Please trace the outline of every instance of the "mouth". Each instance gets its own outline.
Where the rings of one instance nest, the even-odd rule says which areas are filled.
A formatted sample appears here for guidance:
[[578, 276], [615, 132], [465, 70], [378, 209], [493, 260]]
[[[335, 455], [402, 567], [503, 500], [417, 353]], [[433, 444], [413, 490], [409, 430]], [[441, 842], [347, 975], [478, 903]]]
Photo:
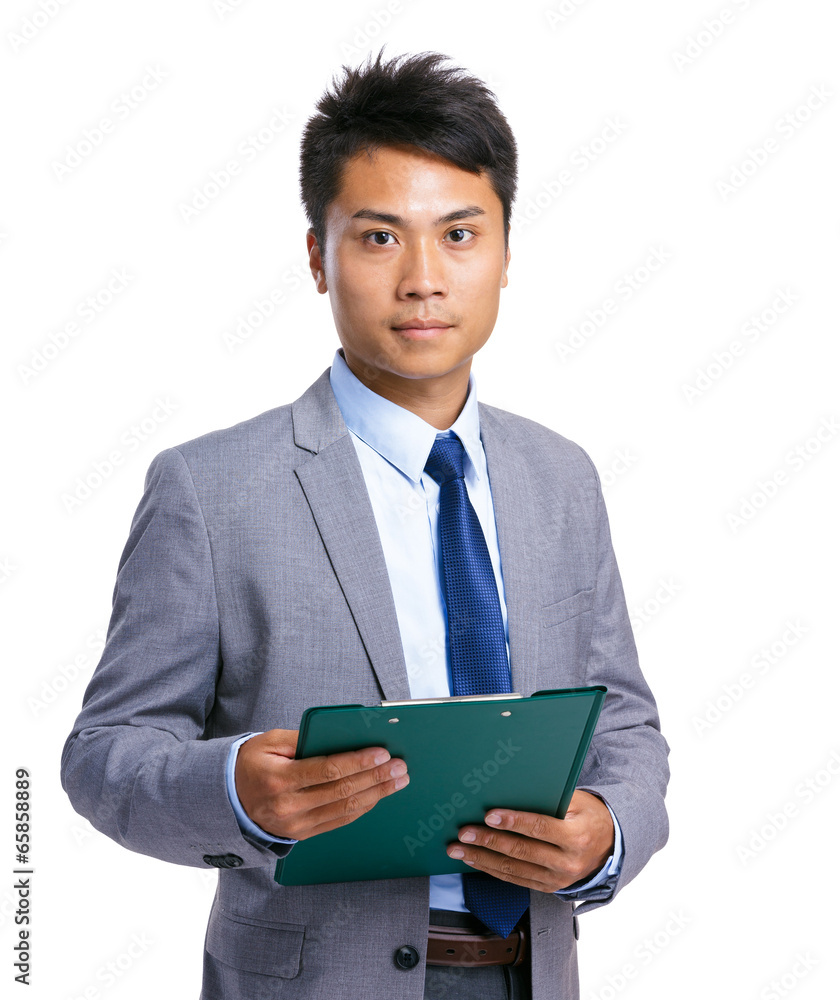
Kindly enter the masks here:
[[391, 328], [400, 335], [411, 340], [430, 340], [441, 335], [453, 325], [435, 318], [425, 319], [415, 317], [404, 323]]

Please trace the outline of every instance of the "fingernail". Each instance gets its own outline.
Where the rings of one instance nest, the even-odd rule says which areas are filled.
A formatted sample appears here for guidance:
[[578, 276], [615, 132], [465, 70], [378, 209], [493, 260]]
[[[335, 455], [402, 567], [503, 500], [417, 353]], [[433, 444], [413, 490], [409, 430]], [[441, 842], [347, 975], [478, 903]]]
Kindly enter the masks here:
[[385, 763], [390, 759], [390, 755], [387, 751], [383, 751], [374, 758], [374, 762], [377, 766]]
[[500, 815], [496, 813], [491, 813], [484, 819], [487, 824], [495, 826], [501, 824], [502, 819]]
[[474, 831], [466, 831], [459, 835], [459, 839], [463, 842], [474, 842], [476, 838]]
[[390, 770], [390, 775], [393, 779], [407, 773], [407, 766], [404, 761], [399, 761], [394, 764]]
[[409, 784], [409, 778], [406, 774], [405, 776], [396, 781], [395, 786], [396, 790], [399, 790], [405, 787]]
[[448, 851], [450, 857], [454, 859], [462, 859], [464, 856], [464, 852], [456, 847], [452, 848]]

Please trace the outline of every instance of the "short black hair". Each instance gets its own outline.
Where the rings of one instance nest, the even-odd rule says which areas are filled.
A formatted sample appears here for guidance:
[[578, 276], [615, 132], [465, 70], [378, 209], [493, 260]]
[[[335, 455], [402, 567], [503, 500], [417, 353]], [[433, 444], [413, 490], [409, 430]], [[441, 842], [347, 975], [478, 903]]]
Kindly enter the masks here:
[[343, 66], [344, 79], [333, 78], [333, 90], [326, 90], [302, 133], [300, 169], [301, 197], [310, 225], [323, 252], [325, 245], [325, 219], [328, 206], [338, 195], [345, 162], [361, 150], [410, 145], [437, 155], [474, 174], [484, 171], [502, 204], [506, 249], [512, 205], [517, 184], [517, 149], [514, 136], [492, 93], [484, 83], [460, 67], [441, 65], [451, 57], [436, 52], [402, 55], [383, 62], [384, 46], [374, 60], [371, 53], [366, 63], [356, 68]]

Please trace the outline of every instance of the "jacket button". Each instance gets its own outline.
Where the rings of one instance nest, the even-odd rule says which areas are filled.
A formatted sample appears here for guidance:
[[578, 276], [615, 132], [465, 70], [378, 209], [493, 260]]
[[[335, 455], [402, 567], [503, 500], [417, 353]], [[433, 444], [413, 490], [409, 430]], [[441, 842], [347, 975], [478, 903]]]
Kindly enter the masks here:
[[212, 867], [226, 869], [239, 868], [243, 863], [243, 859], [235, 854], [215, 855], [208, 854], [203, 856], [203, 861]]
[[414, 947], [408, 946], [403, 946], [394, 953], [394, 961], [398, 968], [405, 970], [410, 970], [417, 966], [420, 960], [418, 951]]

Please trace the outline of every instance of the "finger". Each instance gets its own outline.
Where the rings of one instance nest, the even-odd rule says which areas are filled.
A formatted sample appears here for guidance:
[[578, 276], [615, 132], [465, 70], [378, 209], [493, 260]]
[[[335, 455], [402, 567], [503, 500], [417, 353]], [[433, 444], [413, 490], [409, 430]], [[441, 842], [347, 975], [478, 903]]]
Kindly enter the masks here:
[[296, 782], [302, 787], [332, 784], [365, 772], [372, 772], [375, 781], [384, 781], [393, 776], [390, 772], [394, 763], [386, 749], [377, 747], [360, 750], [304, 758], [294, 761], [294, 773]]
[[552, 846], [525, 838], [503, 836], [494, 841], [496, 850], [471, 843], [451, 844], [447, 850], [450, 856], [502, 880], [509, 881], [545, 892], [553, 892], [567, 887], [580, 880], [586, 873], [567, 858], [563, 852]]
[[400, 790], [410, 781], [407, 775], [403, 778], [389, 783], [377, 785], [354, 798], [332, 802], [309, 811], [303, 817], [307, 831], [306, 835], [296, 839], [304, 839], [347, 825], [373, 809], [381, 800]]
[[[323, 816], [334, 826], [346, 822], [371, 808], [385, 794], [392, 794], [407, 785], [405, 761], [391, 759], [385, 748], [377, 747], [314, 758], [295, 760], [265, 750], [265, 742], [275, 748], [283, 745], [283, 736], [275, 731], [267, 741], [260, 735], [243, 744], [237, 764], [236, 777], [237, 792], [247, 814], [258, 826], [277, 836], [305, 839], [313, 825], [307, 816], [324, 805], [330, 807]], [[386, 763], [370, 766], [383, 759]], [[380, 792], [370, 792], [382, 785]]]
[[481, 852], [486, 851], [508, 858], [547, 868], [554, 868], [563, 863], [563, 853], [559, 848], [545, 842], [516, 834], [478, 826], [461, 828], [458, 835], [459, 843], [454, 847], [463, 849], [467, 858], [485, 857]]
[[385, 764], [372, 769], [348, 773], [339, 778], [308, 784], [295, 775], [295, 789], [297, 801], [300, 807], [310, 811], [320, 806], [354, 799], [370, 790], [393, 783], [396, 791], [407, 784], [407, 765], [401, 759], [391, 759]]
[[495, 808], [485, 813], [485, 823], [488, 827], [498, 830], [509, 831], [526, 837], [560, 846], [563, 842], [566, 829], [563, 825], [564, 821], [548, 815], [531, 812], [510, 810]]
[[[594, 836], [588, 825], [580, 823], [569, 825], [555, 818], [538, 814], [499, 810], [491, 810], [485, 819], [490, 823], [496, 814], [501, 822], [496, 826], [468, 826], [459, 830], [459, 841], [464, 845], [476, 845], [498, 853], [544, 866], [562, 878], [564, 887], [603, 867], [611, 849], [607, 838]], [[529, 831], [530, 835], [514, 832], [518, 828]]]
[[278, 799], [275, 812], [270, 821], [274, 829], [262, 824], [269, 832], [285, 831], [280, 835], [301, 840], [347, 824], [369, 811], [382, 799], [404, 788], [410, 782], [407, 773], [395, 779], [363, 787], [347, 796], [322, 801], [325, 786], [304, 789], [292, 798], [286, 797]]
[[[375, 785], [402, 778], [408, 772], [404, 760], [389, 757], [386, 751], [356, 751], [354, 757], [343, 754], [309, 758], [289, 763], [285, 778], [293, 783], [294, 789], [307, 797], [310, 806], [347, 798]], [[375, 767], [373, 761], [380, 761]]]
[[452, 845], [448, 849], [449, 856], [459, 860], [478, 871], [484, 872], [503, 881], [514, 883], [537, 891], [552, 892], [563, 886], [559, 885], [557, 872], [538, 864], [518, 859], [481, 848]]
[[500, 809], [491, 809], [485, 816], [486, 827], [510, 832], [555, 846], [572, 855], [589, 856], [600, 855], [604, 850], [611, 851], [614, 839], [614, 829], [609, 812], [600, 800], [593, 796], [586, 796], [593, 800], [593, 808], [587, 802], [582, 809], [574, 814], [569, 810], [565, 819], [531, 812]]

